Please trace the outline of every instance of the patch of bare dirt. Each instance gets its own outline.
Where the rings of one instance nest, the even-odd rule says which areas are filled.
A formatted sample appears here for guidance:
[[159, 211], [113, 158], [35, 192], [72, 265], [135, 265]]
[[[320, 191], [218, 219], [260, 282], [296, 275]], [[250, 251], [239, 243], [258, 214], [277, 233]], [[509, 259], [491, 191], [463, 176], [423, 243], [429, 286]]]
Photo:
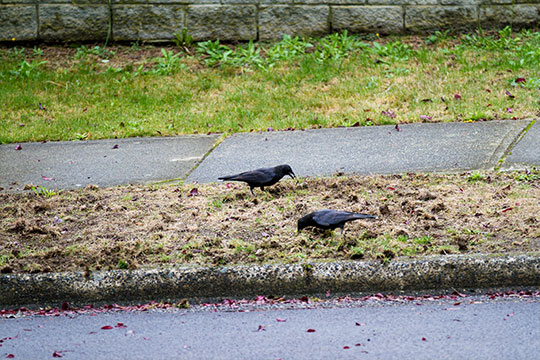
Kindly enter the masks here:
[[[161, 48], [176, 53], [180, 51], [185, 52], [171, 44], [159, 46], [148, 45], [140, 46], [130, 46], [118, 44], [110, 45], [105, 48], [103, 54], [92, 53], [92, 50], [95, 45], [84, 45], [87, 49], [86, 55], [77, 57], [77, 53], [78, 49], [72, 46], [64, 45], [50, 45], [43, 44], [34, 47], [39, 49], [44, 53], [39, 56], [35, 55], [33, 47], [23, 47], [24, 50], [23, 55], [28, 62], [33, 60], [40, 61], [45, 60], [48, 62], [43, 66], [51, 70], [64, 69], [69, 69], [79, 63], [86, 62], [90, 65], [94, 66], [97, 70], [105, 71], [108, 67], [119, 68], [130, 66], [135, 69], [142, 65], [146, 68], [151, 66], [155, 58], [162, 56]], [[0, 50], [5, 57], [10, 47], [2, 47]]]
[[[240, 183], [196, 185], [197, 192], [191, 191], [195, 185], [126, 186], [102, 189], [92, 186], [76, 191], [64, 191], [49, 197], [39, 196], [32, 192], [21, 194], [0, 193], [0, 271], [6, 273], [132, 268], [169, 264], [197, 264], [212, 265], [280, 261], [291, 262], [309, 259], [382, 259], [386, 261], [395, 257], [432, 254], [469, 253], [499, 253], [540, 251], [540, 173], [536, 172], [526, 176], [522, 173], [489, 173], [481, 176], [417, 174], [366, 177], [360, 176], [303, 179], [299, 182], [283, 181], [266, 192], [257, 192], [254, 198], [247, 187]], [[344, 235], [307, 229], [300, 233], [296, 233], [296, 222], [303, 214], [324, 208], [354, 211], [378, 215], [380, 220], [347, 223]]]

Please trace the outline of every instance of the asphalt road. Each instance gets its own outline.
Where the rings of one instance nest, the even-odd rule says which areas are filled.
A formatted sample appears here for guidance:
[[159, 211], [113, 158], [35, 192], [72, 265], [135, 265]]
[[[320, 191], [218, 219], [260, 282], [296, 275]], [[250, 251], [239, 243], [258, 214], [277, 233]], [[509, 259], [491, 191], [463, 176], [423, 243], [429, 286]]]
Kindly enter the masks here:
[[[540, 298], [491, 299], [480, 296], [454, 300], [390, 302], [365, 301], [310, 309], [273, 309], [253, 307], [240, 312], [204, 307], [186, 310], [106, 313], [51, 317], [35, 316], [0, 320], [0, 359], [12, 354], [15, 359], [50, 359], [55, 354], [67, 359], [484, 359], [537, 359], [540, 353]], [[113, 328], [102, 329], [105, 325]]]

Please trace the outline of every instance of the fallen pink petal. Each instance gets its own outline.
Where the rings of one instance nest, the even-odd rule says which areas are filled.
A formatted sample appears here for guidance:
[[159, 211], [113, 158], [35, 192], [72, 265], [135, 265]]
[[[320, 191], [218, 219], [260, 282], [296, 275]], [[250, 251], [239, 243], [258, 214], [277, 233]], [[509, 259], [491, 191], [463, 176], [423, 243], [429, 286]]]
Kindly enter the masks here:
[[276, 321], [279, 322], [285, 322], [288, 320], [280, 318], [276, 318]]
[[513, 113], [513, 109], [512, 108], [508, 108], [507, 106], [506, 111], [506, 112], [511, 113]]
[[307, 332], [312, 333], [312, 332], [316, 332], [316, 330], [314, 329], [308, 329]]
[[398, 132], [402, 131], [399, 126], [399, 124], [396, 124], [395, 126], [395, 130], [399, 131]]
[[106, 325], [100, 328], [103, 330], [108, 330], [113, 329], [113, 326], [109, 325]]
[[396, 117], [395, 113], [391, 110], [385, 110], [387, 111], [382, 111], [381, 114], [389, 117], [393, 119], [394, 118]]
[[54, 180], [54, 177], [47, 177], [43, 175], [41, 175], [42, 179], [46, 181], [50, 181]]
[[348, 346], [344, 346], [343, 349], [350, 349], [350, 347]]
[[505, 93], [509, 98], [513, 99], [516, 97], [509, 92], [510, 91], [506, 91]]
[[61, 353], [58, 351], [54, 351], [52, 356], [55, 358], [59, 358], [63, 357]]
[[525, 83], [526, 81], [526, 79], [522, 77], [518, 77], [515, 81], [515, 83]]
[[15, 150], [22, 150], [22, 147], [19, 143], [15, 148]]
[[198, 188], [194, 188], [190, 190], [188, 197], [198, 196], [199, 195]]
[[116, 144], [111, 148], [113, 149], [117, 149], [120, 147], [118, 146], [120, 145]]
[[457, 92], [455, 95], [454, 93], [454, 99], [459, 100], [461, 99], [461, 94], [460, 96]]
[[431, 116], [424, 115], [420, 115], [420, 119], [424, 121], [428, 121], [433, 119], [432, 118]]

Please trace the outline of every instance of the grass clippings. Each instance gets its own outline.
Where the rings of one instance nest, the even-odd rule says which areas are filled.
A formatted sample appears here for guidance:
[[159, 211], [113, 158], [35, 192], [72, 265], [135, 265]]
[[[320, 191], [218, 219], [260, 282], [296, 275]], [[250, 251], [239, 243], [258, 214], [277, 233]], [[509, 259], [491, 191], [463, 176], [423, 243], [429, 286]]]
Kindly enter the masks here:
[[[377, 259], [388, 261], [395, 257], [435, 254], [536, 252], [540, 250], [540, 171], [526, 173], [409, 174], [386, 176], [348, 176], [328, 178], [309, 178], [283, 181], [263, 192], [251, 195], [247, 186], [236, 183], [232, 184], [125, 186], [101, 189], [95, 186], [89, 186], [81, 190], [0, 194], [0, 272], [8, 273], [122, 269], [180, 264], [204, 265], [209, 266], [254, 263], [342, 259]], [[297, 219], [309, 212], [323, 208], [354, 211], [378, 215], [380, 220], [351, 222], [346, 225], [344, 234], [307, 229], [299, 233], [295, 232]]]

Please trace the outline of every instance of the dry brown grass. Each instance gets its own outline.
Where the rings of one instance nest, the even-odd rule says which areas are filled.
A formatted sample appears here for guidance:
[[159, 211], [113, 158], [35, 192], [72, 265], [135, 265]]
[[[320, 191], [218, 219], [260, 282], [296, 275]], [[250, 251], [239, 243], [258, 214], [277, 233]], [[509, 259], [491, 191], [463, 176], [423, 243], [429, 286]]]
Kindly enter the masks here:
[[[172, 264], [191, 264], [214, 265], [256, 262], [288, 262], [317, 259], [390, 259], [396, 256], [415, 256], [427, 254], [528, 252], [540, 250], [540, 176], [538, 172], [526, 176], [522, 173], [441, 175], [412, 174], [388, 176], [356, 176], [302, 179], [297, 185], [294, 181], [284, 181], [253, 197], [243, 184], [217, 184], [197, 185], [198, 196], [189, 196], [192, 185], [125, 186], [103, 189], [91, 186], [81, 190], [63, 191], [53, 196], [39, 196], [32, 192], [21, 194], [0, 194], [0, 271], [5, 272], [36, 272], [130, 268]], [[362, 212], [379, 215], [378, 221], [357, 221], [346, 225], [344, 236], [334, 233], [308, 230], [296, 234], [296, 220], [303, 215], [322, 208], [329, 208]]]

